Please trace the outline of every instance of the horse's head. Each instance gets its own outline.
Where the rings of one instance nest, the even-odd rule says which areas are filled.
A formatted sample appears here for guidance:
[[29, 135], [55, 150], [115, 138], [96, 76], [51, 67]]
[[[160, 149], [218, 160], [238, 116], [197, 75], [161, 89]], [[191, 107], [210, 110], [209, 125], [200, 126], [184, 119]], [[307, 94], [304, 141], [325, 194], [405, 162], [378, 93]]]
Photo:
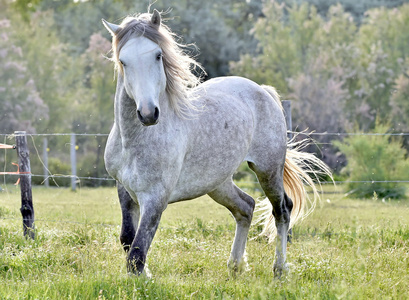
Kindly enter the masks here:
[[128, 96], [135, 101], [138, 118], [143, 125], [148, 126], [157, 124], [160, 115], [159, 98], [165, 93], [167, 80], [164, 68], [163, 59], [163, 52], [160, 46], [159, 32], [161, 24], [161, 19], [159, 11], [155, 10], [153, 14], [148, 17], [146, 13], [138, 18], [129, 18], [124, 20], [121, 25], [117, 25], [109, 23], [103, 20], [104, 25], [113, 36], [114, 52], [114, 59], [117, 64], [117, 68], [123, 77], [124, 87]]
[[111, 24], [103, 19], [103, 23], [113, 37], [112, 49], [113, 55], [112, 60], [116, 63], [116, 68], [123, 79], [125, 89], [128, 96], [135, 101], [139, 120], [146, 126], [157, 124], [160, 113], [159, 100], [165, 93], [171, 106], [179, 116], [188, 115], [190, 111], [195, 110], [190, 93], [191, 88], [201, 83], [199, 78], [191, 70], [203, 70], [199, 63], [183, 52], [184, 45], [178, 43], [175, 39], [175, 35], [166, 25], [161, 22], [161, 14], [155, 9], [152, 14], [147, 13], [134, 17], [126, 17], [120, 25]]

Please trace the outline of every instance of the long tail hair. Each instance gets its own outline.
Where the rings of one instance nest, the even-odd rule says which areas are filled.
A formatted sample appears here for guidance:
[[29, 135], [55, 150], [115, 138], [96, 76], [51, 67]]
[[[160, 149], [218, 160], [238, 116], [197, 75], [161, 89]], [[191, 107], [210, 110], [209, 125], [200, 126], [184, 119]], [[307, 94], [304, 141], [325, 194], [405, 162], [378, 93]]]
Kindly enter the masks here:
[[[285, 160], [283, 179], [285, 192], [290, 197], [293, 202], [293, 207], [290, 219], [290, 229], [297, 223], [305, 218], [313, 211], [320, 196], [318, 192], [317, 185], [320, 187], [320, 177], [323, 175], [332, 179], [331, 171], [328, 166], [313, 154], [302, 152], [302, 149], [309, 145], [308, 138], [297, 142], [294, 138], [287, 143], [288, 148]], [[270, 242], [276, 237], [276, 228], [273, 214], [272, 213], [272, 205], [267, 197], [257, 202], [256, 212], [261, 212], [255, 223], [264, 225], [261, 234], [267, 236]], [[275, 89], [269, 86], [262, 86], [274, 99], [282, 109], [282, 105], [279, 96]], [[312, 198], [308, 195], [306, 187], [312, 191]]]

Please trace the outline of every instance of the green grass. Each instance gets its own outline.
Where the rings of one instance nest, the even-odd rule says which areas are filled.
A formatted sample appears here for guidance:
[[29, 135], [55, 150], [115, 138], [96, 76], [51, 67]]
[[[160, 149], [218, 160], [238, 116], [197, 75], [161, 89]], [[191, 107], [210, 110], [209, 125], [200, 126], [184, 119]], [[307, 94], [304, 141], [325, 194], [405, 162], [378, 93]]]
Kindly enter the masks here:
[[[125, 256], [119, 243], [120, 211], [115, 189], [111, 188], [89, 189], [84, 188], [75, 193], [61, 188], [35, 188], [33, 192], [36, 218], [37, 237], [35, 241], [26, 240], [22, 235], [22, 223], [19, 211], [20, 194], [17, 188], [9, 187], [7, 192], [0, 193], [0, 299], [350, 299], [403, 299], [408, 297], [409, 285], [409, 201], [353, 200], [344, 197], [340, 194], [324, 194], [322, 201], [311, 215], [295, 228], [293, 243], [288, 245], [288, 261], [292, 264], [290, 274], [281, 280], [273, 279], [274, 245], [270, 245], [262, 238], [250, 240], [247, 247], [249, 270], [235, 279], [229, 277], [226, 264], [234, 234], [234, 221], [225, 208], [204, 197], [191, 201], [170, 205], [163, 215], [161, 224], [148, 255], [148, 264], [154, 278], [150, 279], [126, 275]], [[252, 227], [250, 237], [256, 237], [258, 228]]]

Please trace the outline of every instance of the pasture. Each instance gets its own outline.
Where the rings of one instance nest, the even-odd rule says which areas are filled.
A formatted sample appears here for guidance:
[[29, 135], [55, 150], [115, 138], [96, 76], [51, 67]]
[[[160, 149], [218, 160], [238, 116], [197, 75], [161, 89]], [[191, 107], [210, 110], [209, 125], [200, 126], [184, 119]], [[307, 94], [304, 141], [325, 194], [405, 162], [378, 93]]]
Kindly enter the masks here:
[[[303, 299], [402, 299], [408, 297], [409, 285], [409, 201], [383, 201], [379, 199], [357, 200], [349, 199], [342, 194], [324, 194], [314, 213], [295, 227], [293, 241], [288, 246], [288, 261], [291, 265], [290, 274], [280, 280], [273, 278], [274, 245], [261, 238], [248, 241], [247, 248], [249, 269], [235, 279], [230, 277], [226, 265], [234, 233], [234, 221], [226, 209], [204, 196], [196, 200], [169, 205], [165, 212], [148, 256], [148, 265], [152, 274], [152, 279], [126, 275], [125, 256], [119, 242], [120, 222], [120, 210], [115, 188], [80, 189], [75, 193], [63, 188], [34, 188], [33, 192], [37, 234], [35, 242], [23, 238], [20, 211], [20, 189], [9, 185], [7, 192], [0, 192], [0, 299]], [[261, 228], [252, 225], [250, 237], [255, 237]]]

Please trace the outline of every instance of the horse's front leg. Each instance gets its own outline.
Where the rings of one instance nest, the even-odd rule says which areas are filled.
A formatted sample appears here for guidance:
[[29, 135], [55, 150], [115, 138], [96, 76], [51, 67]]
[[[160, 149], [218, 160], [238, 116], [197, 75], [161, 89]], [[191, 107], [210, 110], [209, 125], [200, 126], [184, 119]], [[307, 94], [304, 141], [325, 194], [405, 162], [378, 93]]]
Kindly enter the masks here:
[[141, 216], [138, 228], [130, 249], [127, 260], [127, 266], [128, 272], [139, 275], [144, 271], [147, 253], [158, 227], [162, 213], [166, 207], [166, 202], [158, 201], [158, 198], [151, 197], [139, 200], [141, 198], [138, 194], [138, 200], [140, 204]]
[[138, 227], [140, 212], [139, 204], [131, 198], [131, 197], [124, 187], [118, 181], [117, 183], [118, 195], [120, 203], [122, 214], [122, 227], [121, 229], [120, 240], [125, 252], [128, 252], [133, 241]]

